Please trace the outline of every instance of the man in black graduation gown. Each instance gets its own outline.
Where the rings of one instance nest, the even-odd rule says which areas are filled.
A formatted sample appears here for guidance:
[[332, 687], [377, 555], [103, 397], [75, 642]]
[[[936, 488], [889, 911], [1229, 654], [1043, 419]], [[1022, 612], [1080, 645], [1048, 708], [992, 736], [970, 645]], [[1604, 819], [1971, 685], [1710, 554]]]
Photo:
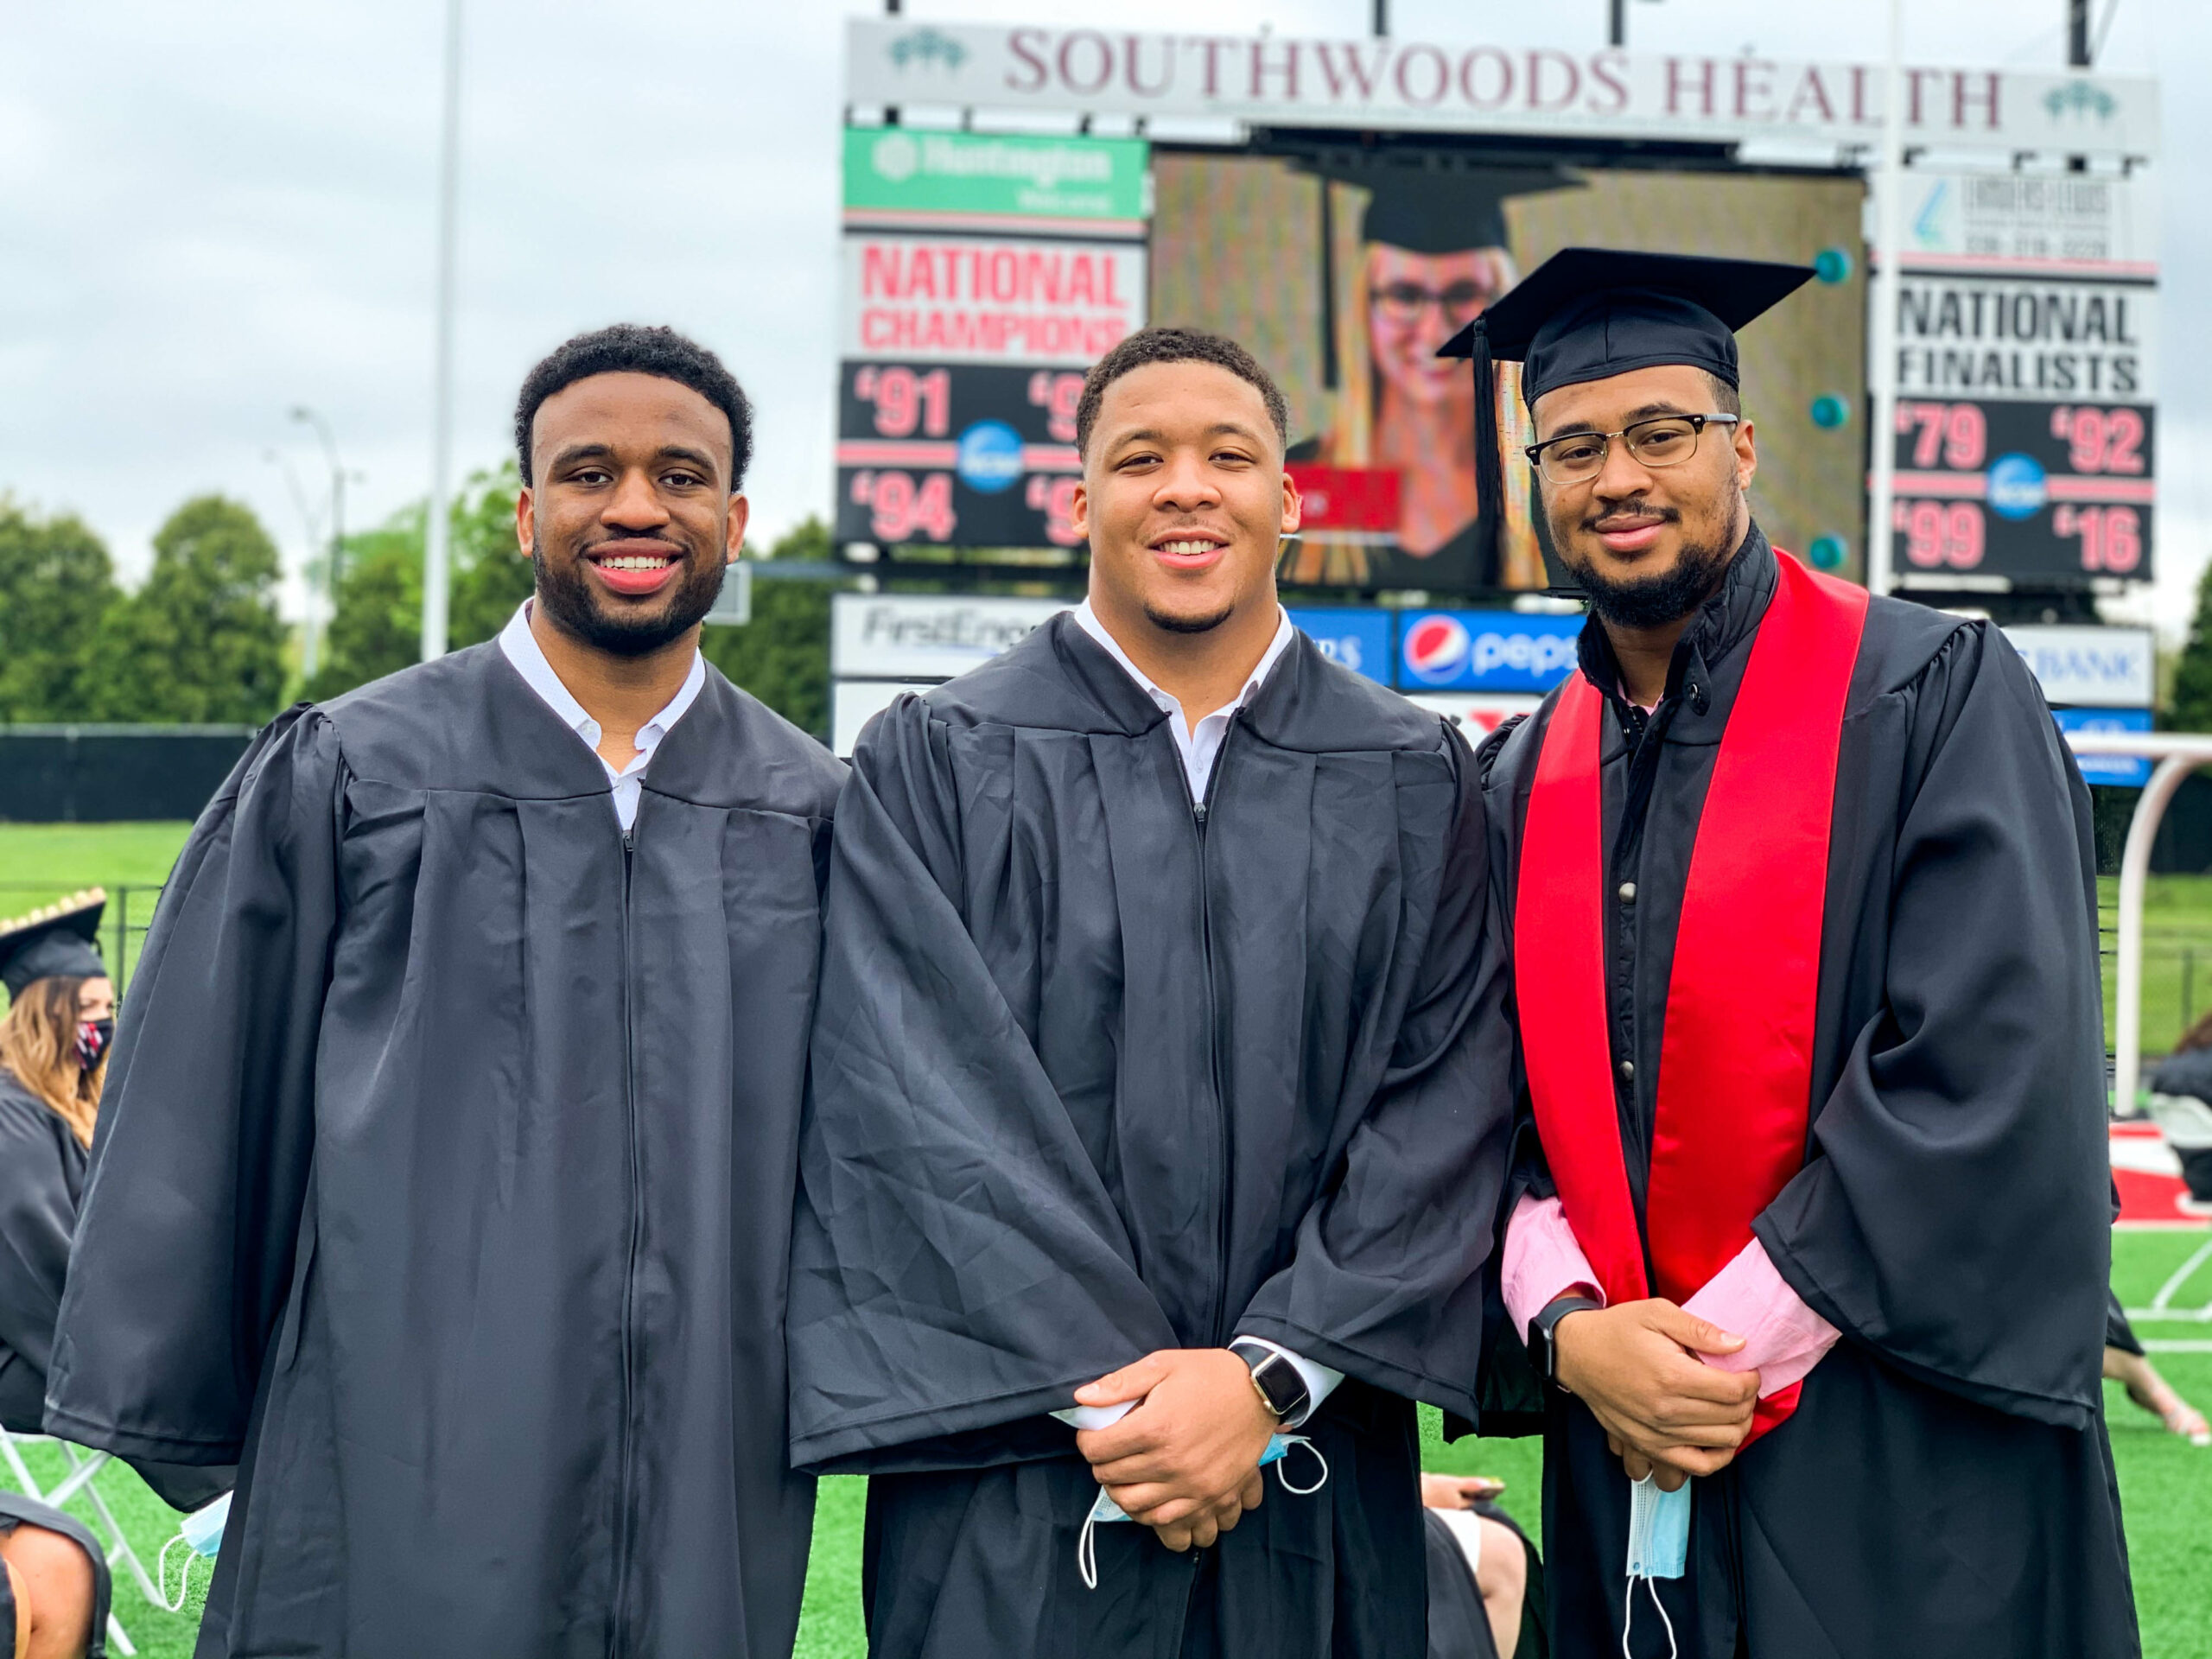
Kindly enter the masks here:
[[200, 821], [171, 878], [127, 1001], [61, 1319], [47, 1421], [57, 1433], [134, 1456], [243, 1465], [199, 1643], [201, 1656], [783, 1656], [796, 1631], [812, 1508], [812, 1483], [787, 1470], [782, 1322], [795, 1149], [836, 762], [699, 658], [697, 630], [744, 532], [749, 407], [717, 359], [669, 330], [622, 327], [571, 340], [531, 373], [520, 399], [518, 537], [536, 565], [536, 595], [500, 638], [281, 717], [264, 733]]
[[[1274, 594], [1273, 556], [1298, 506], [1281, 467], [1284, 406], [1263, 370], [1232, 342], [1177, 329], [1136, 334], [1093, 369], [1078, 418], [1091, 595], [988, 666], [891, 708], [864, 732], [840, 809], [795, 1235], [791, 1321], [795, 1463], [871, 1473], [865, 1567], [871, 1650], [876, 1658], [1423, 1655], [1424, 1573], [1414, 1399], [1471, 1412], [1480, 1281], [1510, 1118], [1501, 964], [1485, 926], [1485, 854], [1470, 757], [1444, 723], [1329, 663], [1289, 625]], [[1255, 1466], [1274, 1433], [1293, 1430], [1320, 1454], [1294, 1448], [1265, 1501]], [[1085, 1528], [1103, 1492], [1131, 1516]], [[1083, 1407], [1082, 1433], [1047, 1414]]]
[[[1533, 275], [1462, 344], [1524, 361], [1548, 532], [1592, 602], [1577, 675], [1480, 753], [1497, 893], [1510, 921], [1531, 1114], [1522, 1121], [1501, 1257], [1507, 1334], [1488, 1387], [1503, 1405], [1518, 1373], [1546, 1433], [1546, 1552], [1554, 1642], [1563, 1653], [2086, 1659], [2139, 1650], [2100, 1384], [2110, 1219], [2089, 800], [2029, 673], [1995, 626], [1865, 594], [1777, 554], [1749, 515], [1753, 432], [1739, 417], [1733, 331], [1810, 275], [1796, 268], [1570, 250]], [[1649, 1504], [1662, 1539], [1629, 1578], [1631, 1509]], [[1687, 1524], [1681, 1576], [1665, 1576], [1667, 1519]], [[1543, 1389], [1518, 1368], [1523, 1337]]]

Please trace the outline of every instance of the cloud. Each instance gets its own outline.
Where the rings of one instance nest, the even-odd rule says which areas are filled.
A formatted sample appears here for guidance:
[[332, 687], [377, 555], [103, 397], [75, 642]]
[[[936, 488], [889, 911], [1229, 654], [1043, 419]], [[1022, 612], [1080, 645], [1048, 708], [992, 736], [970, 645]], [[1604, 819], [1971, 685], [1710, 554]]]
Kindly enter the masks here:
[[[428, 487], [434, 197], [442, 9], [436, 0], [281, 6], [270, 0], [115, 1], [103, 8], [16, 8], [0, 74], [0, 486], [47, 506], [78, 510], [105, 533], [126, 570], [143, 567], [151, 531], [188, 494], [215, 488], [251, 501], [296, 557], [304, 535], [270, 447], [319, 479], [321, 455], [286, 410], [306, 403], [331, 420], [347, 463], [368, 475], [350, 494], [354, 522], [372, 522]], [[467, 0], [455, 466], [463, 473], [505, 454], [512, 392], [531, 361], [575, 329], [622, 318], [675, 323], [724, 353], [759, 403], [756, 518], [770, 533], [830, 506], [842, 15], [874, 7], [687, 3], [643, 12], [564, 0]], [[2212, 147], [2212, 102], [2171, 96], [2167, 105], [2165, 348], [2177, 364], [2212, 316], [2212, 228], [2190, 213]], [[1824, 58], [1838, 54], [1834, 15], [1750, 0], [1630, 8], [1634, 46]], [[1977, 63], [2046, 48], [2047, 26], [2002, 0], [1914, 9], [1909, 48], [1922, 61]], [[2207, 60], [2212, 10], [2122, 1], [2107, 58], [2115, 70]], [[1185, 1], [918, 0], [922, 16], [1186, 27]], [[2168, 484], [2212, 462], [2212, 391], [2169, 367], [2160, 471]], [[1211, 29], [1338, 35], [1364, 23], [1364, 5], [1236, 3], [1207, 8]], [[1485, 13], [1491, 39], [1561, 44], [1601, 37], [1604, 0]], [[2164, 508], [2159, 556], [2168, 571], [2193, 570], [2212, 535], [2202, 505]], [[1440, 0], [1395, 0], [1399, 31], [1450, 40], [1469, 32], [1465, 10]], [[1872, 60], [1882, 45], [1870, 29], [1843, 49]]]

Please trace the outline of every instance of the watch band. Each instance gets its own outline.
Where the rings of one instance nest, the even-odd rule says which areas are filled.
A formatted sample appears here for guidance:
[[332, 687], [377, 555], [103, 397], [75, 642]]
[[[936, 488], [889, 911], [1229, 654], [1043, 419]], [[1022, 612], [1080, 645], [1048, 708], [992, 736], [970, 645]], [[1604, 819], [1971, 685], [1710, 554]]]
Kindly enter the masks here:
[[1568, 1295], [1557, 1298], [1545, 1306], [1530, 1322], [1529, 1348], [1545, 1387], [1560, 1388], [1556, 1373], [1555, 1328], [1560, 1321], [1573, 1312], [1602, 1310], [1605, 1303], [1585, 1297]]
[[1250, 1343], [1232, 1343], [1231, 1351], [1247, 1364], [1255, 1392], [1281, 1426], [1295, 1427], [1301, 1421], [1311, 1402], [1310, 1392], [1296, 1365], [1282, 1354]]

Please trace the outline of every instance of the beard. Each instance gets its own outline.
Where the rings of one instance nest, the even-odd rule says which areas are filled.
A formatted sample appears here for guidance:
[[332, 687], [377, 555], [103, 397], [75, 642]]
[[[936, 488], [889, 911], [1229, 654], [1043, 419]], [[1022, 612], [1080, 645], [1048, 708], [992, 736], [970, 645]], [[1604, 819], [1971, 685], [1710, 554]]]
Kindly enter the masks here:
[[[1734, 524], [1733, 500], [1719, 517], [1719, 526], [1701, 535], [1684, 531], [1677, 557], [1671, 569], [1653, 575], [1616, 580], [1590, 563], [1581, 563], [1562, 552], [1562, 561], [1584, 590], [1592, 612], [1604, 620], [1624, 628], [1646, 629], [1670, 625], [1693, 613], [1717, 588], [1735, 550], [1726, 527]], [[1681, 524], [1681, 513], [1672, 508], [1656, 508], [1646, 502], [1623, 504], [1630, 512], [1657, 514], [1671, 524]]]
[[533, 551], [536, 597], [562, 631], [589, 647], [613, 656], [632, 658], [649, 655], [669, 645], [700, 623], [716, 601], [724, 582], [728, 565], [717, 561], [696, 568], [687, 559], [666, 604], [657, 613], [634, 616], [609, 613], [600, 609], [580, 557], [555, 565]]
[[1211, 631], [1225, 622], [1234, 612], [1233, 605], [1210, 614], [1192, 616], [1164, 612], [1148, 605], [1144, 607], [1147, 619], [1153, 626], [1167, 632], [1193, 635]]

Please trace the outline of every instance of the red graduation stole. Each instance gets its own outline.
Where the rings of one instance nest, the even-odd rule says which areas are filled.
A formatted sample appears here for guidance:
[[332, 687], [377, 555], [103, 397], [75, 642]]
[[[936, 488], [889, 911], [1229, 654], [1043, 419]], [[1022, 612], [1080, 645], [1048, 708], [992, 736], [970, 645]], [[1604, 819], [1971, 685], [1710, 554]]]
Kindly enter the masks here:
[[[1516, 987], [1528, 1076], [1540, 1138], [1567, 1216], [1611, 1304], [1657, 1295], [1684, 1303], [1751, 1240], [1751, 1223], [1802, 1166], [1807, 1133], [1828, 848], [1841, 720], [1868, 602], [1866, 590], [1814, 574], [1777, 550], [1777, 588], [1758, 628], [1715, 764], [1693, 849], [1669, 986], [1644, 1218], [1656, 1287], [1649, 1281], [1625, 1168], [1613, 1085], [1605, 980], [1608, 888], [1599, 772], [1604, 696], [1580, 672], [1564, 686], [1543, 740], [1523, 832], [1516, 903]], [[1788, 1418], [1801, 1390], [1796, 1384], [1758, 1402], [1752, 1440]]]

